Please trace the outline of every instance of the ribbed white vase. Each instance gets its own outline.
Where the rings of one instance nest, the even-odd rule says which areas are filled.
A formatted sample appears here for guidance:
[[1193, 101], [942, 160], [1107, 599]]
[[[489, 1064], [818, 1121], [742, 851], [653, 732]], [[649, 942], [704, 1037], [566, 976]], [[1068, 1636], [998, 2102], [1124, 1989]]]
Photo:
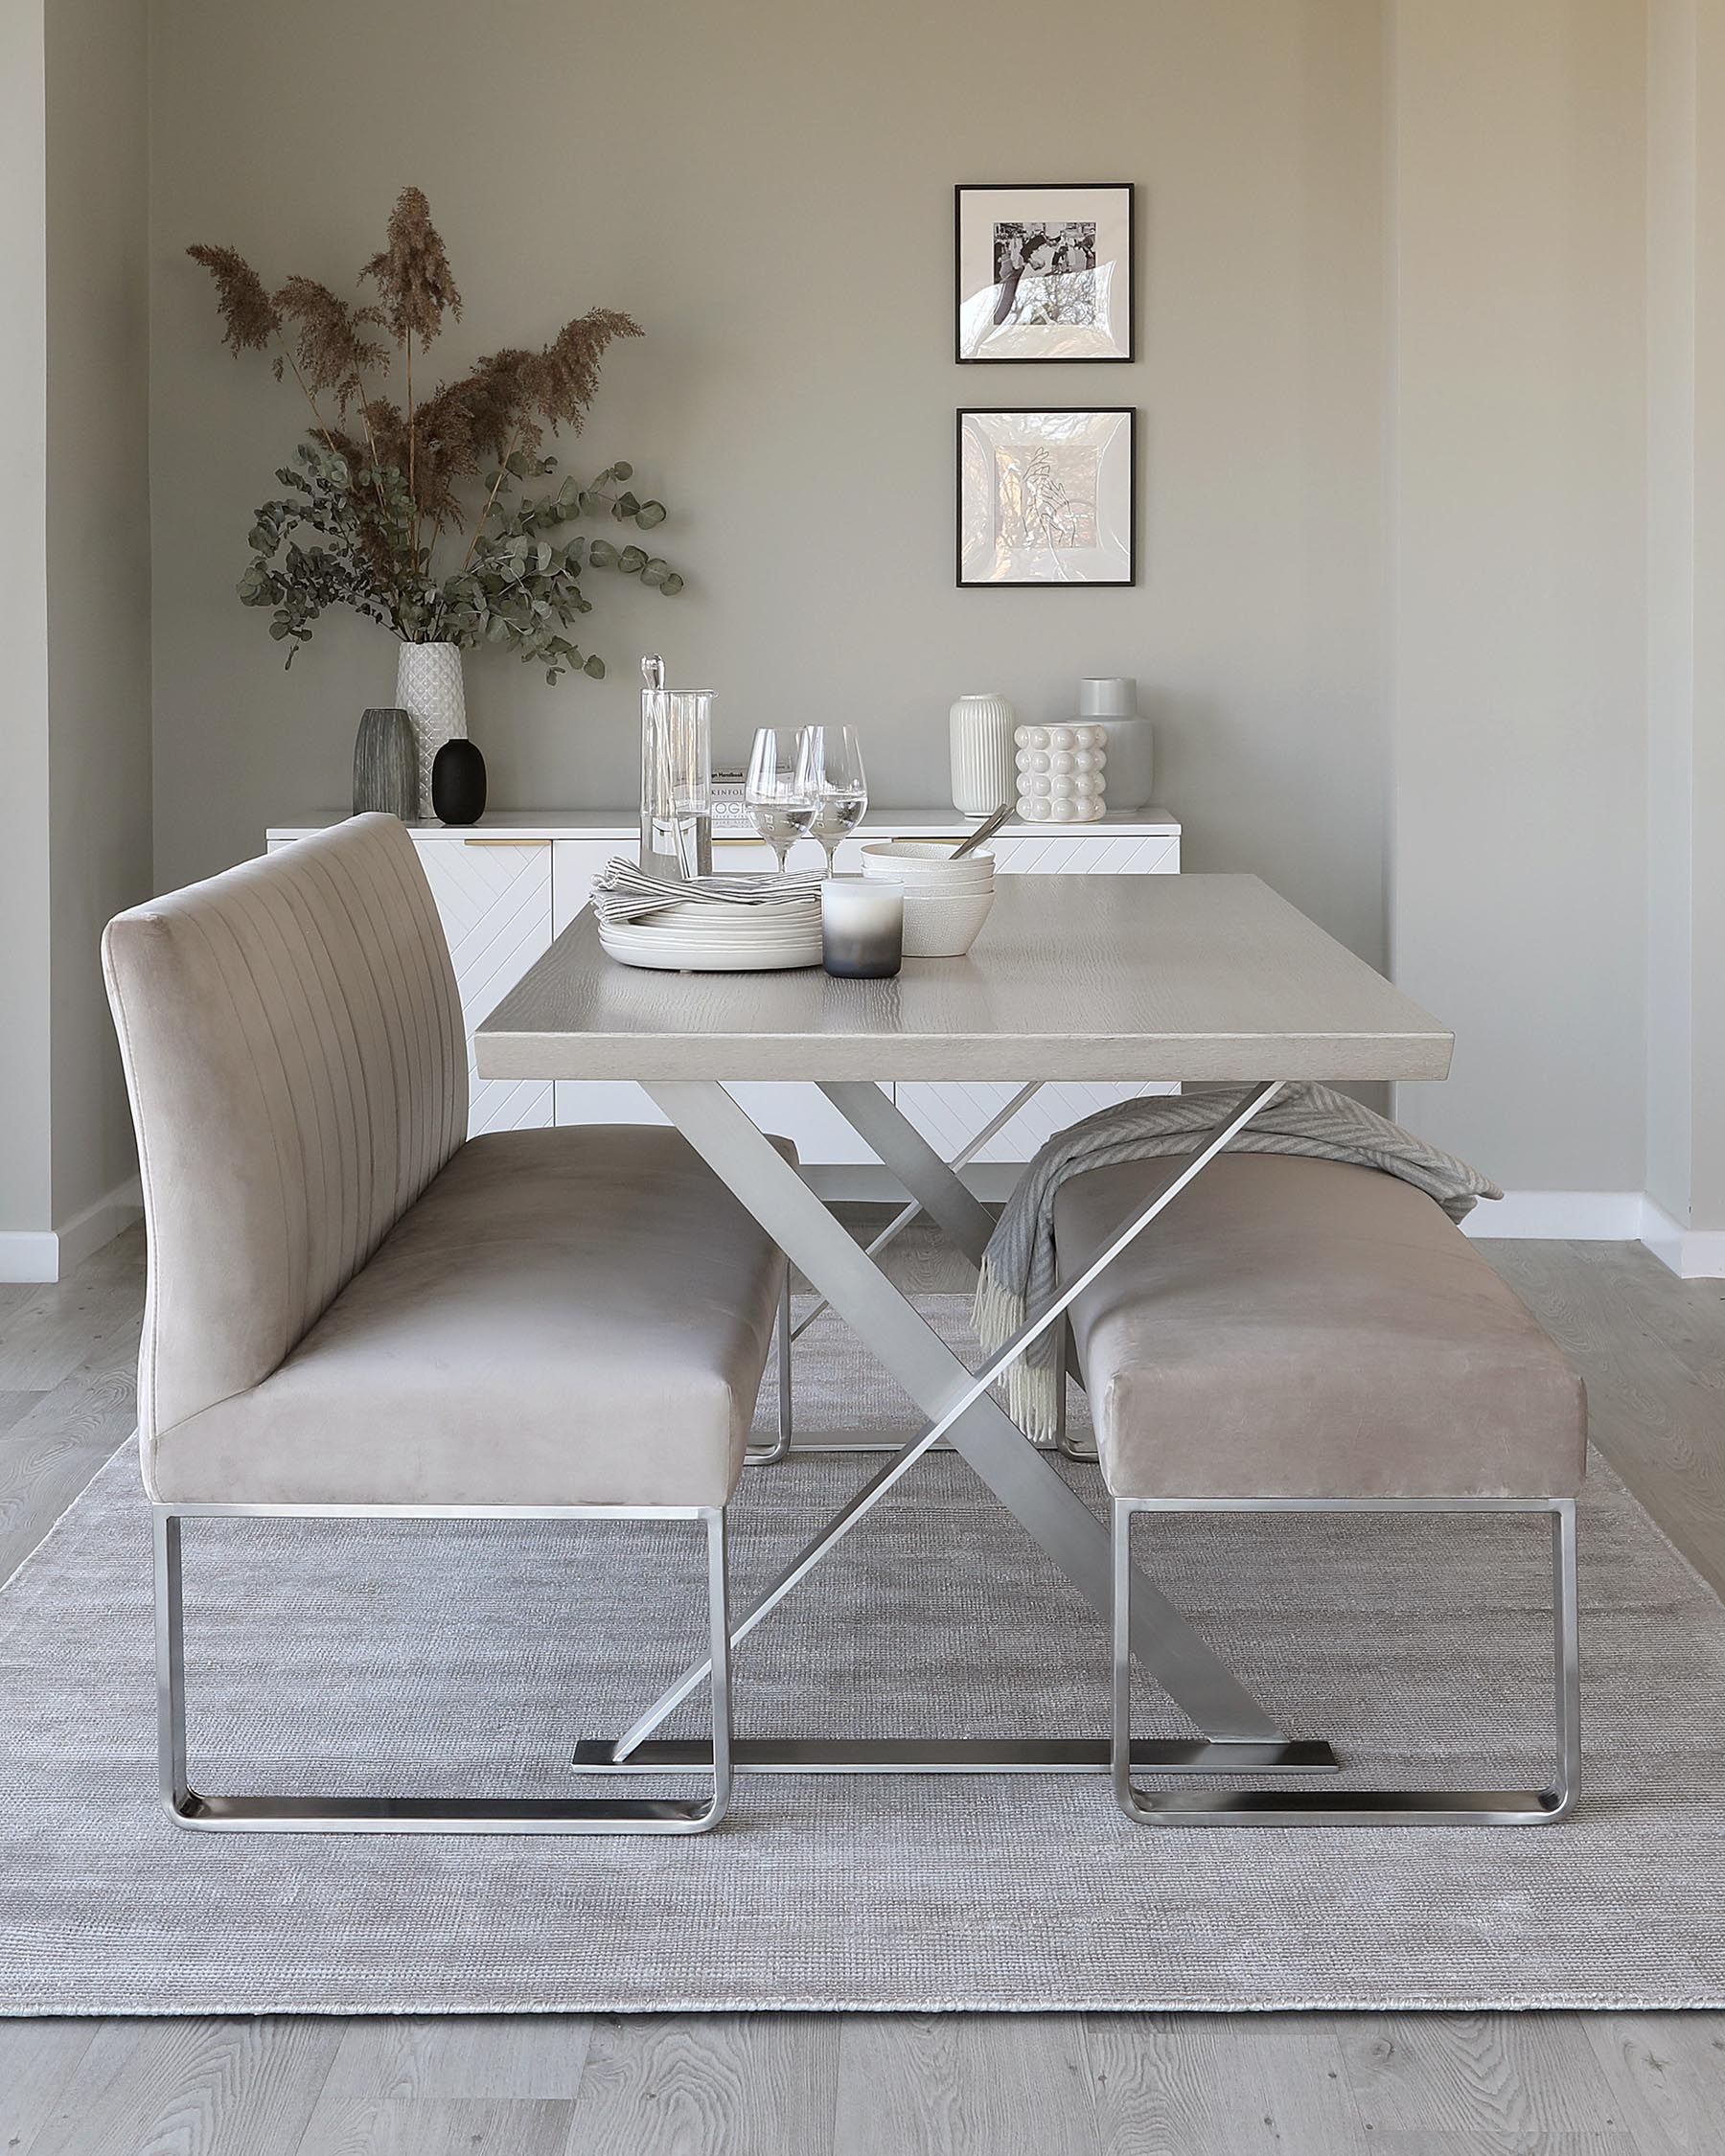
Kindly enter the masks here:
[[950, 718], [951, 787], [954, 807], [968, 816], [982, 816], [1015, 797], [1016, 768], [1014, 736], [1017, 722], [1014, 708], [1006, 699], [993, 692], [962, 695], [952, 704]]
[[396, 702], [410, 715], [418, 748], [418, 814], [423, 819], [432, 816], [431, 771], [437, 750], [450, 740], [465, 738], [467, 731], [460, 647], [448, 642], [401, 643], [400, 650]]

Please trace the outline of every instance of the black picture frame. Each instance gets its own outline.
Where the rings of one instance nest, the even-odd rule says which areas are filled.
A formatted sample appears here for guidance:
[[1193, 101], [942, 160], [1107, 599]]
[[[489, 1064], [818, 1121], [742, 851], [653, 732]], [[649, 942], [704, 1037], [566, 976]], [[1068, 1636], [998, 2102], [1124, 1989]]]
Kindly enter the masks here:
[[[1089, 182], [956, 183], [954, 194], [954, 354], [955, 363], [963, 365], [1124, 365], [1136, 362], [1137, 330], [1137, 261], [1138, 253], [1136, 182]], [[966, 297], [964, 261], [966, 197], [978, 195], [1031, 195], [1039, 193], [1125, 195], [1126, 241], [1123, 257], [1128, 281], [1124, 306], [1125, 348], [1124, 352], [1046, 354], [993, 354], [964, 350], [963, 310]]]
[[[1100, 590], [1135, 588], [1138, 580], [1138, 406], [1079, 403], [1059, 405], [959, 406], [955, 412], [954, 522], [956, 588], [963, 590]], [[1124, 417], [1127, 422], [1127, 567], [1124, 576], [1093, 578], [966, 578], [965, 571], [964, 493], [965, 489], [964, 454], [967, 420], [1009, 413], [1040, 416], [1065, 414], [1103, 417]]]

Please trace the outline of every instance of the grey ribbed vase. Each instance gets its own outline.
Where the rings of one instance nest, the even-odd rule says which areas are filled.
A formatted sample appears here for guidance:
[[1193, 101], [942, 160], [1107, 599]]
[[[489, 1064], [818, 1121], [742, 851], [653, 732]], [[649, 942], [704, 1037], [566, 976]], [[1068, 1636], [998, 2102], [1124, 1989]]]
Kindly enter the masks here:
[[417, 737], [410, 713], [401, 707], [376, 707], [364, 711], [355, 744], [353, 785], [354, 814], [380, 811], [409, 821], [419, 814], [419, 766]]

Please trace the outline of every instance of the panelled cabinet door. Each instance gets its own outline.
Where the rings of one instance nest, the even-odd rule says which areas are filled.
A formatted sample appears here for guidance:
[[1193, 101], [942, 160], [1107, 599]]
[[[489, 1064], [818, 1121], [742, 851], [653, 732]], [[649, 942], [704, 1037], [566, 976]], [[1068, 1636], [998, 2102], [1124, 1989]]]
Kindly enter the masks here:
[[506, 1130], [549, 1126], [553, 1119], [553, 1088], [548, 1082], [480, 1080], [473, 1071], [472, 1032], [550, 945], [552, 929], [551, 842], [429, 838], [416, 845], [450, 950], [469, 1040], [470, 1135]]
[[[1180, 862], [1178, 834], [1101, 836], [1085, 830], [1003, 834], [993, 842], [999, 874], [1071, 874], [1128, 875], [1178, 873]], [[1169, 1085], [1047, 1083], [974, 1158], [978, 1162], [1021, 1162], [1029, 1159], [1049, 1136], [1103, 1108], [1129, 1098], [1174, 1091]], [[949, 1160], [956, 1156], [1020, 1089], [1008, 1082], [901, 1084], [896, 1098], [909, 1119]]]

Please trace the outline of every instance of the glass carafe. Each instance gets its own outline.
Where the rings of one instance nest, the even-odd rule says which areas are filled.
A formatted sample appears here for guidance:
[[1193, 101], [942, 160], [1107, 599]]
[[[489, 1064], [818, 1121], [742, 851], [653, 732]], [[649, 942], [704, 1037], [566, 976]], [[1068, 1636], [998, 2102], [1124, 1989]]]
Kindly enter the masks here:
[[711, 691], [674, 692], [665, 687], [663, 661], [655, 656], [642, 661], [641, 731], [642, 760], [640, 862], [642, 870], [673, 882], [711, 874], [711, 728], [714, 699]]

